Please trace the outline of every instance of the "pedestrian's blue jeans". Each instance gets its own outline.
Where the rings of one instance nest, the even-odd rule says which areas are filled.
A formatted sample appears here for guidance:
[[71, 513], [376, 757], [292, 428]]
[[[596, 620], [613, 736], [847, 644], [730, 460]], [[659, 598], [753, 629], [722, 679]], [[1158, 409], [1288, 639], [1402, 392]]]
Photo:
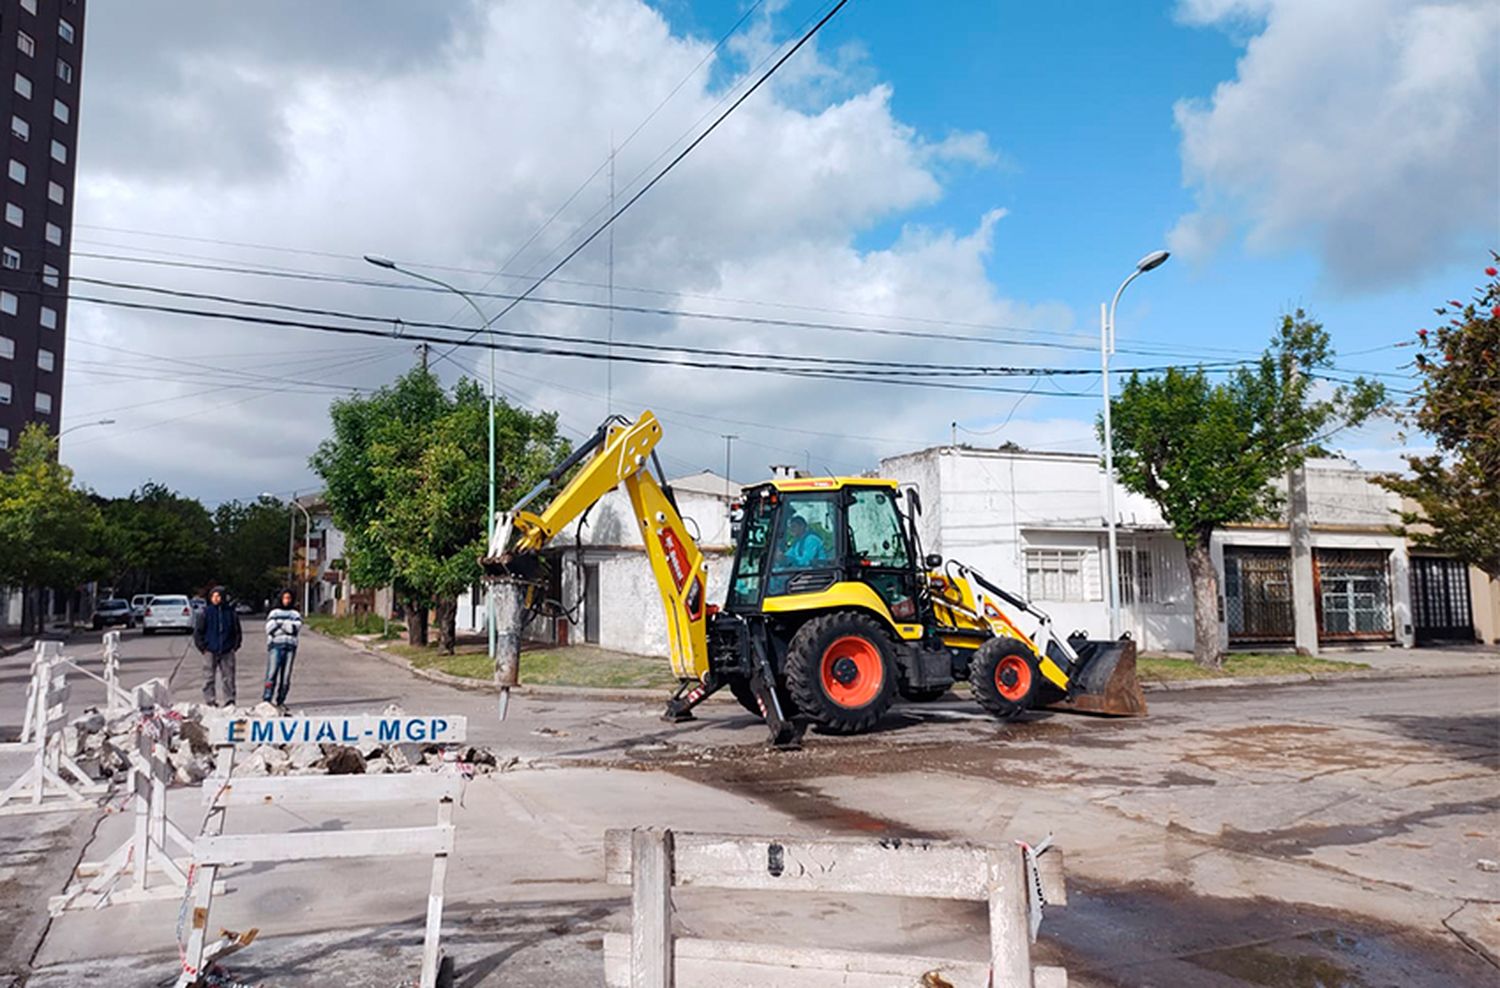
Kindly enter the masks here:
[[291, 644], [273, 645], [268, 646], [268, 661], [263, 696], [264, 701], [273, 701], [279, 706], [284, 705], [289, 691], [296, 651], [296, 646]]

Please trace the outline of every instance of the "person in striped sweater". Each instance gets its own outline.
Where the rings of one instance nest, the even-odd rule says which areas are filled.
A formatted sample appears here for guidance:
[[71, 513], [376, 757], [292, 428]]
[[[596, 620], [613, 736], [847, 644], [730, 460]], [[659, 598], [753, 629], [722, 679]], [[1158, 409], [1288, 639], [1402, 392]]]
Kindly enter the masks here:
[[295, 599], [291, 590], [284, 590], [278, 595], [275, 605], [268, 614], [266, 620], [266, 632], [268, 647], [268, 662], [263, 694], [263, 701], [272, 701], [279, 707], [284, 707], [289, 690], [303, 616], [295, 609]]

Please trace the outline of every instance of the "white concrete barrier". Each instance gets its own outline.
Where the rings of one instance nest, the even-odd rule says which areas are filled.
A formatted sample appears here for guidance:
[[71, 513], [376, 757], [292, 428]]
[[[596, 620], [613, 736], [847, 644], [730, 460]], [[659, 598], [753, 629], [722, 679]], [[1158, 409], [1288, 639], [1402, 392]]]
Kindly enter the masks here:
[[[330, 717], [238, 718], [212, 724], [209, 738], [217, 747], [215, 774], [203, 783], [203, 802], [209, 808], [201, 834], [194, 843], [188, 886], [192, 897], [191, 924], [177, 988], [198, 985], [214, 963], [252, 943], [258, 931], [222, 931], [215, 942], [209, 943], [210, 912], [220, 869], [231, 865], [363, 857], [432, 856], [432, 862], [419, 988], [435, 988], [443, 962], [440, 939], [448, 858], [454, 846], [453, 806], [461, 797], [465, 779], [458, 775], [428, 773], [234, 779], [232, 772], [236, 746], [270, 743], [357, 743], [368, 739], [390, 743], [459, 743], [466, 739], [466, 718], [454, 716], [418, 717], [334, 716]], [[230, 806], [248, 806], [371, 803], [378, 802], [437, 802], [437, 823], [428, 827], [286, 833], [224, 834], [225, 817]]]
[[[957, 843], [865, 838], [774, 838], [676, 833], [669, 830], [610, 830], [606, 835], [606, 881], [632, 887], [632, 929], [630, 935], [612, 934], [605, 936], [605, 981], [610, 988], [819, 988], [832, 984], [857, 988], [893, 988], [941, 982], [963, 988], [1066, 988], [1066, 971], [1030, 964], [1031, 912], [1044, 896], [1052, 904], [1066, 903], [1060, 851], [1036, 858], [1016, 844], [994, 847]], [[988, 964], [916, 956], [673, 937], [671, 888], [677, 887], [954, 899], [988, 902], [990, 921], [990, 959]], [[944, 980], [923, 980], [929, 973]]]

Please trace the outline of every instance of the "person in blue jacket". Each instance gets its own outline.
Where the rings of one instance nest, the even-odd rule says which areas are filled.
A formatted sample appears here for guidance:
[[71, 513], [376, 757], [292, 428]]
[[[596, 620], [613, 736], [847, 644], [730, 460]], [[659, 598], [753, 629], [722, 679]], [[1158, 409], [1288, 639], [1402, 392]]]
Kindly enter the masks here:
[[194, 644], [202, 656], [204, 677], [203, 702], [208, 705], [217, 705], [216, 683], [222, 687], [223, 705], [232, 708], [236, 699], [236, 654], [242, 643], [242, 631], [239, 618], [224, 586], [215, 586], [210, 594], [208, 604], [199, 611], [194, 620]]

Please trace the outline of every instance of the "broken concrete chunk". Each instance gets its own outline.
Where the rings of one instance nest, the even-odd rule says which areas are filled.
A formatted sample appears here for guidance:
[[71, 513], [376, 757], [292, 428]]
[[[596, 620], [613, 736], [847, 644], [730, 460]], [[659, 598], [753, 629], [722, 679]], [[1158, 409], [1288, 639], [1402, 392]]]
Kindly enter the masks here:
[[324, 756], [320, 745], [312, 743], [301, 743], [291, 746], [288, 750], [291, 767], [294, 771], [311, 768], [321, 762]]
[[211, 754], [213, 749], [209, 742], [208, 733], [200, 722], [189, 720], [184, 720], [179, 725], [178, 730], [180, 737], [187, 741], [195, 755], [206, 755]]
[[329, 775], [342, 775], [363, 774], [367, 771], [365, 761], [356, 750], [350, 747], [338, 746], [332, 746], [332, 751], [325, 755], [324, 764]]
[[250, 715], [259, 718], [277, 718], [281, 716], [280, 710], [272, 703], [268, 701], [262, 701], [250, 709]]

